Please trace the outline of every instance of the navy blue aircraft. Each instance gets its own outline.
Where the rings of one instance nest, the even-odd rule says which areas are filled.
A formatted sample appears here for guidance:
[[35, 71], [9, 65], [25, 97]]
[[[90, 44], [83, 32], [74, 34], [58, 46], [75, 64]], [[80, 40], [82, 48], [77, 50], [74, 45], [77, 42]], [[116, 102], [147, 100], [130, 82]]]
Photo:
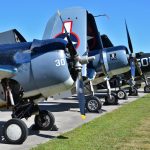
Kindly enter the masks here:
[[[135, 93], [133, 91], [133, 95], [135, 95], [138, 91], [137, 92], [136, 88], [139, 88], [141, 86], [141, 82], [145, 82], [144, 91], [146, 93], [150, 93], [150, 85], [148, 81], [148, 79], [150, 76], [150, 64], [149, 60], [150, 56], [150, 53], [146, 53], [140, 52], [141, 53], [137, 53], [135, 54], [137, 59], [138, 65], [139, 65], [141, 69], [141, 73], [140, 75], [137, 69], [135, 71], [135, 78], [134, 76], [135, 83], [132, 85], [135, 86]], [[121, 80], [125, 80], [124, 81], [123, 85], [131, 83], [128, 81], [131, 79], [131, 75], [130, 72], [126, 72], [128, 73], [123, 74], [121, 78], [119, 79], [118, 77], [118, 83], [120, 79]], [[118, 86], [123, 86], [121, 85], [120, 85]], [[129, 94], [132, 95], [132, 93]]]
[[[4, 137], [6, 141], [13, 144], [20, 143], [24, 142], [28, 134], [27, 127], [21, 119], [24, 118], [28, 119], [31, 115], [36, 114], [35, 119], [35, 125], [40, 129], [44, 130], [48, 130], [52, 128], [54, 124], [54, 116], [49, 112], [45, 110], [40, 110], [37, 104], [38, 102], [48, 98], [48, 97], [60, 92], [62, 92], [72, 88], [76, 81], [76, 87], [80, 105], [81, 114], [84, 119], [85, 117], [85, 102], [83, 90], [82, 74], [81, 71], [82, 64], [85, 64], [94, 59], [94, 57], [88, 57], [84, 58], [79, 56], [76, 51], [71, 41], [69, 36], [67, 35], [68, 42], [62, 39], [58, 38], [51, 39], [45, 40], [33, 40], [33, 42], [26, 42], [19, 32], [15, 30], [13, 30], [0, 34], [1, 43], [0, 48], [0, 81], [1, 79], [0, 88], [0, 107], [12, 107], [12, 119], [7, 122], [4, 127]], [[67, 58], [66, 53], [70, 54], [69, 63]], [[72, 64], [71, 67], [73, 74], [70, 71], [69, 65]]]
[[[67, 40], [66, 36], [65, 35], [65, 27], [67, 31], [71, 38], [72, 42], [80, 55], [80, 56], [84, 56], [88, 54], [88, 56], [95, 56], [95, 60], [90, 62], [87, 66], [86, 64], [82, 66], [82, 74], [85, 78], [84, 82], [84, 86], [88, 86], [89, 92], [89, 93], [93, 95], [88, 100], [89, 103], [95, 100], [94, 92], [92, 86], [93, 85], [100, 83], [108, 79], [115, 75], [123, 73], [129, 71], [129, 65], [127, 55], [127, 48], [124, 46], [119, 46], [111, 48], [105, 49], [104, 50], [99, 36], [99, 35], [97, 27], [94, 16], [85, 9], [83, 8], [77, 7], [79, 8], [69, 8], [62, 11], [61, 10], [61, 14], [63, 21], [63, 25], [58, 16], [56, 13], [53, 17], [51, 17], [47, 25], [45, 32], [43, 36], [44, 39], [53, 38], [61, 38], [65, 40]], [[108, 90], [108, 95], [106, 98], [106, 103], [111, 104], [117, 104], [118, 100], [116, 96], [112, 95], [110, 90]], [[64, 95], [64, 93], [58, 93], [60, 94], [55, 97], [61, 96], [59, 97], [64, 96], [65, 98], [66, 93], [66, 91]], [[73, 93], [69, 91], [67, 92], [70, 93], [70, 97]], [[109, 99], [113, 97], [113, 98], [115, 100]], [[88, 83], [92, 81], [92, 84]]]
[[[140, 86], [142, 81], [146, 82], [145, 83], [144, 91], [145, 93], [149, 93], [150, 91], [150, 86], [147, 78], [150, 76], [150, 65], [150, 54], [148, 53], [138, 52], [140, 53], [135, 53], [136, 60], [137, 60], [136, 62], [140, 68], [140, 70], [137, 70], [139, 69], [135, 67], [135, 70], [133, 74], [135, 80], [137, 84], [133, 83], [135, 84], [132, 85], [131, 78], [131, 70], [127, 72], [120, 75], [114, 76], [114, 77], [110, 79], [110, 84], [112, 88], [114, 88], [119, 87], [119, 91], [117, 91], [118, 98], [120, 99], [124, 99], [126, 96], [126, 92], [123, 90], [121, 88], [122, 85], [131, 84], [129, 85], [134, 86], [133, 88], [134, 89], [130, 88], [129, 93], [129, 95], [134, 96], [135, 96], [139, 93], [138, 92], [136, 88]], [[102, 35], [101, 37], [103, 44], [105, 48], [113, 47], [114, 46], [111, 41], [108, 37], [107, 35]], [[106, 83], [102, 83], [104, 84], [99, 84], [98, 86], [99, 90], [101, 88], [105, 88], [107, 87]]]
[[[51, 129], [55, 122], [53, 114], [48, 111], [39, 109], [38, 102], [48, 98], [50, 96], [56, 97], [58, 94], [61, 99], [64, 95], [63, 94], [75, 88], [79, 101], [79, 105], [82, 118], [85, 119], [85, 106], [84, 87], [87, 82], [89, 83], [94, 82], [101, 77], [102, 80], [97, 80], [97, 82], [103, 82], [104, 78], [112, 77], [112, 76], [126, 72], [129, 70], [127, 55], [127, 49], [125, 46], [121, 46], [105, 49], [101, 52], [102, 47], [96, 24], [93, 15], [83, 8], [69, 8], [57, 13], [52, 17], [50, 19], [47, 25], [43, 36], [43, 40], [34, 40], [31, 42], [26, 42], [19, 32], [15, 30], [10, 31], [0, 34], [0, 81], [1, 79], [0, 88], [0, 107], [12, 107], [12, 118], [4, 126], [4, 137], [7, 142], [14, 144], [23, 143], [27, 137], [28, 133], [26, 125], [21, 119], [24, 118], [28, 118], [35, 114], [35, 124], [38, 129], [47, 130]], [[90, 86], [91, 90], [92, 86]]]

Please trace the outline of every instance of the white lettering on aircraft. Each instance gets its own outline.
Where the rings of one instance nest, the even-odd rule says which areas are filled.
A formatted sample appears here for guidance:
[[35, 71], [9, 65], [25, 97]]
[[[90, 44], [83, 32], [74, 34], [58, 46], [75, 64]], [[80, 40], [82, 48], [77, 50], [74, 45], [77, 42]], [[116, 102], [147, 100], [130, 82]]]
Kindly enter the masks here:
[[65, 60], [63, 59], [58, 59], [54, 61], [56, 63], [56, 67], [65, 66]]
[[140, 67], [146, 67], [150, 65], [150, 57], [147, 58], [137, 59], [138, 63]]

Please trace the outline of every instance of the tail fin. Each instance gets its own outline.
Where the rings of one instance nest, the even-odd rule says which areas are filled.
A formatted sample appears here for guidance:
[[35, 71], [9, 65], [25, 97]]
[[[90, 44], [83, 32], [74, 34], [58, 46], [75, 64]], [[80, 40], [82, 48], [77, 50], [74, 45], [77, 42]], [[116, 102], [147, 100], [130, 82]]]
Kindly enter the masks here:
[[105, 35], [101, 35], [102, 43], [103, 43], [103, 47], [106, 48], [113, 47], [114, 46], [111, 41], [108, 37], [108, 36], [104, 34]]
[[20, 42], [26, 42], [25, 38], [15, 29], [14, 29], [0, 33], [0, 44], [10, 44]]

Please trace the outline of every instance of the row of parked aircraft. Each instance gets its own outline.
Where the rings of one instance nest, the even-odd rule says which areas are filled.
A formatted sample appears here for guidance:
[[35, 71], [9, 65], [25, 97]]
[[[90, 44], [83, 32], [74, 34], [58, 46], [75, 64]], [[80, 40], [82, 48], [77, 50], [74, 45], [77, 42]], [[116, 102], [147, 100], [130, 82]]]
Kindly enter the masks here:
[[[13, 144], [19, 144], [24, 142], [28, 135], [28, 129], [25, 123], [21, 119], [25, 118], [26, 119], [35, 114], [35, 126], [40, 130], [51, 130], [54, 124], [55, 119], [52, 113], [46, 110], [40, 110], [38, 103], [51, 97], [58, 98], [62, 98], [76, 94], [79, 101], [80, 112], [83, 119], [85, 119], [85, 114], [87, 110], [91, 112], [97, 112], [101, 109], [102, 105], [101, 99], [95, 96], [95, 87], [100, 88], [107, 88], [107, 94], [105, 97], [105, 104], [110, 105], [118, 105], [118, 99], [123, 99], [127, 98], [127, 93], [120, 87], [124, 84], [130, 84], [129, 93], [131, 95], [137, 95], [138, 91], [135, 85], [136, 79], [140, 81], [144, 80], [145, 83], [144, 92], [150, 92], [150, 87], [147, 80], [147, 74], [150, 70], [150, 54], [141, 52], [135, 54], [133, 49], [131, 39], [126, 22], [125, 25], [127, 34], [128, 48], [122, 45], [114, 46], [107, 35], [101, 35], [96, 23], [94, 16], [84, 8], [68, 8], [53, 15], [48, 22], [42, 40], [35, 39], [31, 42], [27, 42], [23, 36], [15, 29], [1, 33], [0, 34], [0, 77], [1, 81], [0, 86], [0, 107], [12, 108], [12, 118], [5, 123], [3, 130], [4, 137], [7, 142]], [[119, 90], [115, 93], [111, 92], [111, 87], [119, 87]]]

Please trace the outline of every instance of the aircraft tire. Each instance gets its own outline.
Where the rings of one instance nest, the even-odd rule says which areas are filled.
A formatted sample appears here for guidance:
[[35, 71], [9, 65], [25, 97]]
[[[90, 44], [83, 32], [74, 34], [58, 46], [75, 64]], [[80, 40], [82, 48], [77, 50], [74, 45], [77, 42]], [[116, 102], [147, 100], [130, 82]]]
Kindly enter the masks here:
[[13, 119], [8, 120], [4, 126], [3, 131], [3, 135], [7, 143], [12, 144], [22, 144], [26, 139], [28, 135], [28, 129], [26, 125], [22, 120], [17, 118], [13, 118]]
[[133, 87], [134, 88], [129, 88], [129, 96], [138, 96], [138, 92], [137, 88]]
[[102, 107], [102, 103], [100, 99], [98, 97], [94, 96], [89, 96], [86, 101], [86, 108], [88, 111], [93, 113], [98, 112], [100, 111]]
[[150, 85], [146, 85], [144, 88], [144, 93], [150, 93]]
[[126, 101], [127, 97], [127, 93], [123, 90], [118, 90], [116, 94], [117, 94], [118, 99], [125, 99]]
[[111, 95], [111, 99], [110, 96], [106, 96], [105, 99], [104, 105], [118, 105], [118, 98], [116, 94], [112, 93]]
[[34, 120], [36, 129], [41, 130], [51, 130], [53, 127], [55, 122], [55, 118], [53, 114], [50, 112], [46, 110], [41, 110], [38, 115], [36, 115]]

